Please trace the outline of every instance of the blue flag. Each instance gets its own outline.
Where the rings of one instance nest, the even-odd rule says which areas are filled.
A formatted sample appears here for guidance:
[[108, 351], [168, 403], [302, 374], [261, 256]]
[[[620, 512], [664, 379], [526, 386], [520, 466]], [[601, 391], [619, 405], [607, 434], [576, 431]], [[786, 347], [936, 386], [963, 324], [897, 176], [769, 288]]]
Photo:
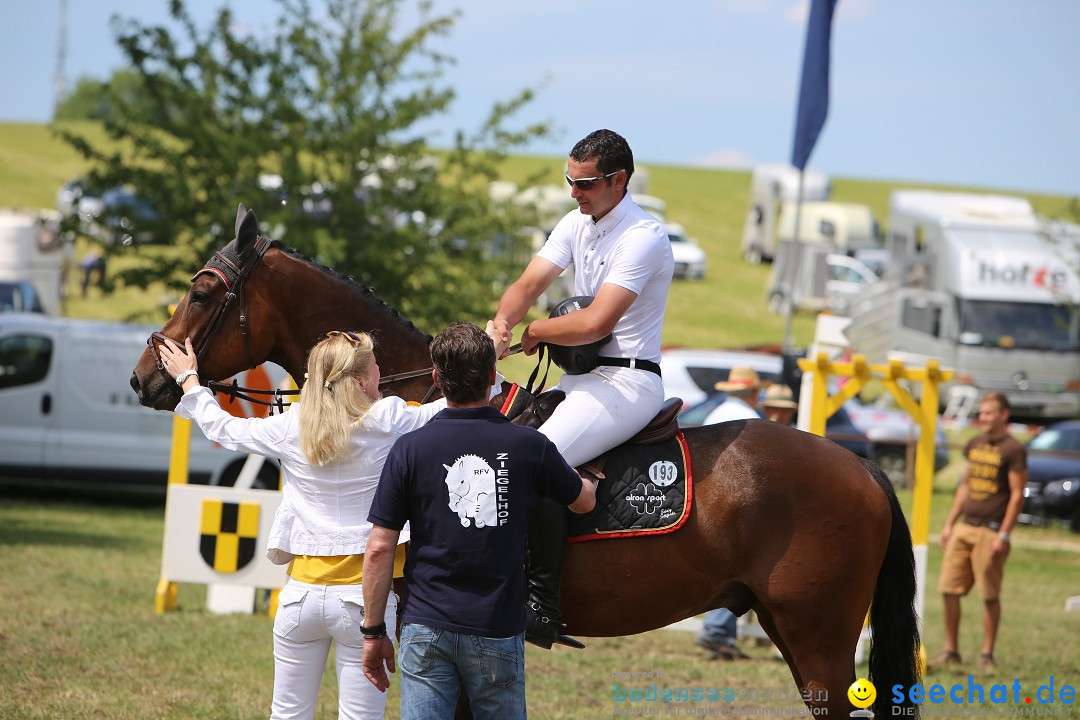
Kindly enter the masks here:
[[792, 157], [792, 165], [803, 171], [826, 119], [828, 107], [831, 22], [837, 0], [811, 0], [799, 97]]

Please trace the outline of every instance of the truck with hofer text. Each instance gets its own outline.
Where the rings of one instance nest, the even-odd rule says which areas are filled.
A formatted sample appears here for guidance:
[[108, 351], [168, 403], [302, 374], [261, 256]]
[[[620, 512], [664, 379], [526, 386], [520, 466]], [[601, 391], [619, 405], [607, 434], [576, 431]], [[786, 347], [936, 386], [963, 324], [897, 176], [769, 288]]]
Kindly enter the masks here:
[[877, 362], [896, 357], [909, 364], [922, 365], [932, 358], [957, 372], [951, 391], [962, 385], [970, 397], [993, 389], [1004, 393], [1012, 404], [1012, 419], [1038, 422], [1080, 415], [1080, 227], [1038, 217], [1025, 199], [1004, 196], [905, 190], [892, 192], [886, 248], [890, 255], [883, 281], [867, 287], [850, 305], [851, 325], [844, 331], [854, 350]]

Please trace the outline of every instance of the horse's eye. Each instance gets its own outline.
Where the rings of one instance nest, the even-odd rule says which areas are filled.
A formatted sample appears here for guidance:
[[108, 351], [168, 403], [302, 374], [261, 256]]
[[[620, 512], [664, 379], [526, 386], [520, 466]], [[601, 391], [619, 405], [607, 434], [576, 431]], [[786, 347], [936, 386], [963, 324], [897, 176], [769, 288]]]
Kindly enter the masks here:
[[204, 304], [208, 301], [208, 296], [206, 293], [199, 291], [195, 291], [191, 293], [190, 298], [191, 302], [198, 304]]

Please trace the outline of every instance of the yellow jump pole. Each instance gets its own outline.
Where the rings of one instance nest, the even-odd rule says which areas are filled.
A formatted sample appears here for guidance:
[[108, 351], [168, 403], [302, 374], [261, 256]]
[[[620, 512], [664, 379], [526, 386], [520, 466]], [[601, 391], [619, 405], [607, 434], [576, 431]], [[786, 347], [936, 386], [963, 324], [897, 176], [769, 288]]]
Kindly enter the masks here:
[[[189, 462], [191, 431], [191, 421], [174, 414], [172, 434], [172, 443], [168, 476], [168, 485], [181, 484], [187, 484], [189, 477]], [[178, 584], [165, 578], [163, 572], [155, 590], [155, 610], [159, 615], [168, 610], [176, 610]], [[167, 493], [166, 502], [166, 517], [168, 514], [168, 506], [169, 498]]]

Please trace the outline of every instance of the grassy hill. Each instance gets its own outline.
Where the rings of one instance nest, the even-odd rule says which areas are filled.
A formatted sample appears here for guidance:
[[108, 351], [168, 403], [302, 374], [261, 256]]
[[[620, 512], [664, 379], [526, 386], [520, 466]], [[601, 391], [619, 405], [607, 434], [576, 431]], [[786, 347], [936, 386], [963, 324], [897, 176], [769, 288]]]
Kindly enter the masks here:
[[[741, 260], [740, 241], [749, 199], [750, 173], [645, 164], [650, 174], [649, 193], [666, 200], [670, 219], [682, 223], [708, 254], [709, 267], [704, 282], [676, 281], [671, 291], [664, 333], [664, 343], [702, 347], [731, 347], [782, 342], [784, 319], [767, 311], [765, 292], [769, 266], [749, 266]], [[71, 148], [54, 138], [47, 126], [27, 124], [0, 124], [0, 207], [53, 207], [58, 187], [85, 169], [84, 163]], [[68, 315], [121, 320], [135, 318], [154, 320], [162, 316], [162, 303], [169, 295], [162, 289], [141, 290], [126, 288], [111, 297], [69, 298], [65, 311]], [[889, 193], [896, 188], [936, 186], [834, 178], [834, 200], [869, 205], [882, 223], [887, 219]], [[530, 174], [541, 170], [550, 183], [561, 183], [565, 158], [515, 157], [506, 162], [505, 179], [521, 182]], [[1064, 214], [1068, 198], [1027, 194], [1037, 211], [1051, 216]], [[796, 316], [793, 327], [797, 344], [805, 344], [812, 338], [814, 318], [807, 314]]]

